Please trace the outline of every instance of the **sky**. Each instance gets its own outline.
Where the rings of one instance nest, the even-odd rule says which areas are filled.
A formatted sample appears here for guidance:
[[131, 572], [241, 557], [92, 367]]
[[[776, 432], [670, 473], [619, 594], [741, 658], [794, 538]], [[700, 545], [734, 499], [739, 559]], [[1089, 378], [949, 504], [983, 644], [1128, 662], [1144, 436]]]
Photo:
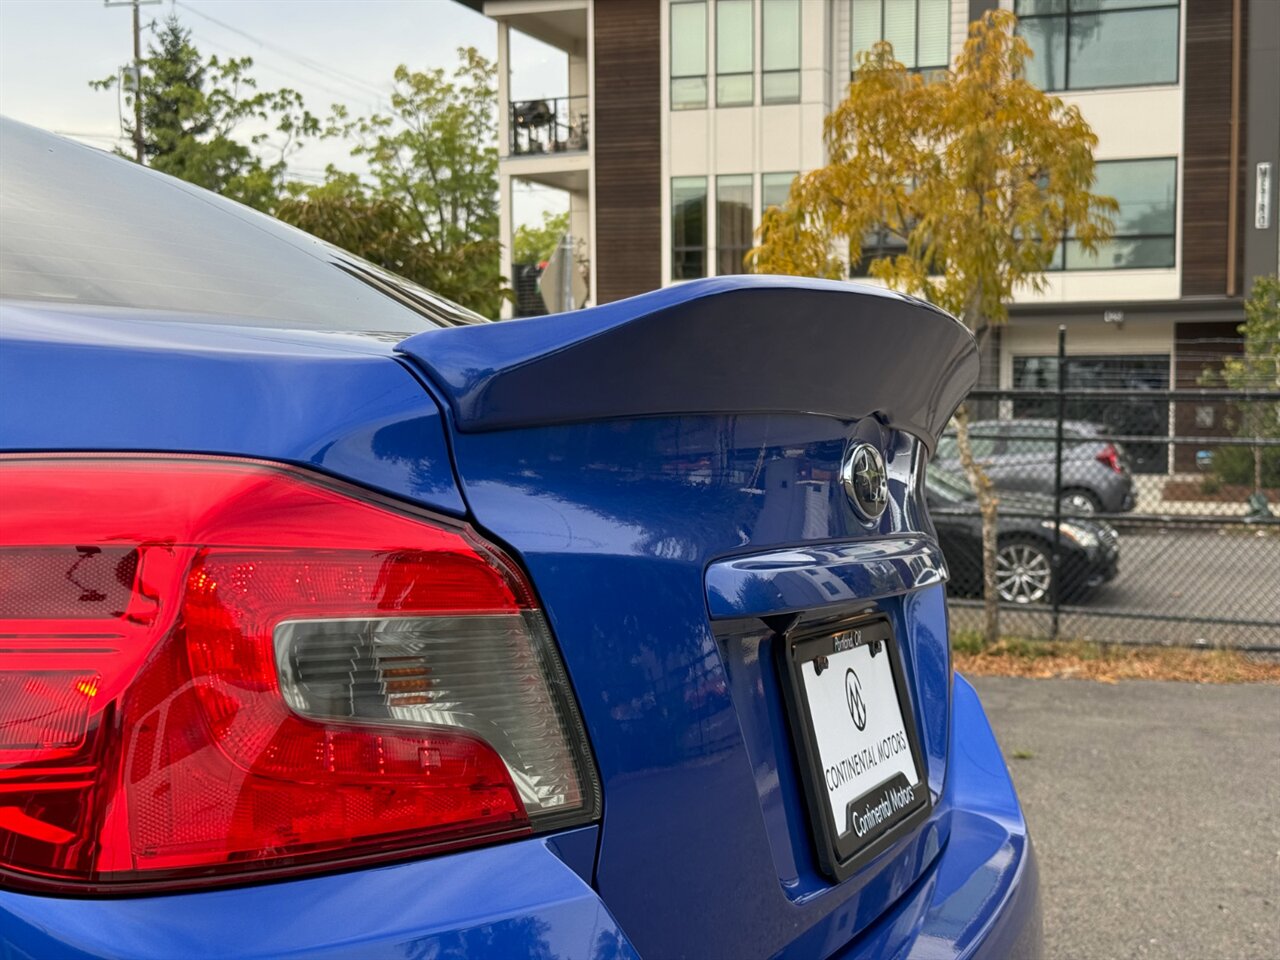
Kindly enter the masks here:
[[[335, 101], [347, 105], [353, 115], [368, 114], [386, 95], [395, 66], [402, 63], [413, 69], [455, 66], [458, 46], [473, 46], [492, 60], [496, 58], [497, 31], [494, 22], [453, 0], [163, 0], [141, 7], [146, 49], [148, 23], [176, 14], [203, 55], [251, 56], [260, 88], [290, 87], [302, 93], [311, 112], [324, 116]], [[102, 0], [0, 0], [0, 114], [106, 149], [121, 143], [120, 104], [115, 93], [90, 90], [89, 81], [113, 75], [133, 57], [130, 6], [106, 6]], [[512, 43], [512, 84], [522, 98], [564, 96], [567, 83], [563, 58], [542, 43], [521, 37]], [[361, 168], [339, 141], [310, 144], [289, 159], [291, 176], [318, 183], [328, 162], [349, 169]], [[566, 201], [553, 191], [536, 188], [522, 191], [514, 200], [516, 222], [534, 222], [543, 210], [562, 210]]]

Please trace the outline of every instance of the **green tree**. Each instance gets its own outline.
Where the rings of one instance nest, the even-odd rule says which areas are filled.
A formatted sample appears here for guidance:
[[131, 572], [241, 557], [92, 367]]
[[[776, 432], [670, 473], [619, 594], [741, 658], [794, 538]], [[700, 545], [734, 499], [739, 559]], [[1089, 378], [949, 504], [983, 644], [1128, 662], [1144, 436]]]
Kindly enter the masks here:
[[403, 206], [395, 200], [378, 195], [355, 175], [342, 172], [329, 166], [325, 184], [311, 187], [292, 182], [275, 206], [275, 215], [280, 219], [386, 269], [416, 281], [423, 274], [423, 267], [415, 259], [423, 254]]
[[[332, 171], [325, 185], [301, 192], [280, 206], [276, 213], [283, 219], [400, 274], [485, 316], [494, 317], [509, 293], [499, 272], [495, 66], [472, 48], [459, 49], [460, 63], [451, 74], [440, 68], [415, 72], [402, 65], [396, 68], [388, 112], [352, 119], [342, 107], [335, 107], [325, 135], [352, 139], [352, 155], [368, 164], [367, 180]], [[372, 210], [379, 215], [375, 226], [360, 222]]]
[[[1091, 252], [1110, 239], [1115, 200], [1093, 194], [1095, 135], [1076, 108], [1038, 89], [1024, 77], [1030, 46], [1015, 33], [1016, 19], [1009, 11], [991, 11], [973, 24], [954, 69], [927, 77], [907, 71], [883, 42], [861, 57], [847, 97], [824, 121], [829, 165], [796, 179], [786, 205], [766, 211], [749, 262], [755, 271], [841, 278], [863, 261], [866, 238], [886, 235], [901, 247], [897, 254], [870, 257], [869, 274], [897, 289], [922, 296], [964, 320], [983, 346], [992, 326], [1008, 319], [1007, 305], [1016, 288], [1042, 289], [1045, 274], [1064, 236]], [[979, 500], [983, 523], [985, 638], [992, 643], [998, 636], [998, 597], [995, 576], [997, 498], [990, 480], [975, 461], [969, 441], [969, 410], [963, 404], [956, 416], [961, 461]]]
[[[1270, 276], [1256, 278], [1244, 306], [1246, 319], [1238, 330], [1244, 337], [1243, 355], [1224, 360], [1221, 378], [1230, 388], [1244, 392], [1251, 390], [1280, 391], [1280, 278]], [[1252, 401], [1238, 403], [1237, 436], [1256, 439], [1280, 439], [1280, 404], [1273, 401]], [[1264, 477], [1264, 464], [1270, 452], [1272, 462], [1266, 472], [1280, 474], [1280, 456], [1271, 449], [1256, 443], [1252, 449], [1252, 477], [1255, 495], [1262, 496], [1265, 483], [1273, 478]], [[1225, 459], [1226, 448], [1215, 455], [1215, 459]]]
[[[122, 93], [131, 117], [135, 97], [141, 100], [143, 155], [148, 166], [262, 210], [271, 211], [281, 191], [286, 173], [286, 160], [303, 138], [320, 133], [320, 124], [305, 108], [301, 95], [292, 89], [260, 90], [250, 72], [254, 62], [248, 57], [224, 59], [213, 56], [204, 60], [175, 15], [154, 29], [136, 90], [128, 83]], [[90, 83], [95, 89], [109, 90], [118, 86], [118, 76]], [[258, 127], [258, 133], [244, 133], [245, 125]], [[130, 125], [127, 132], [132, 139], [135, 131]]]
[[555, 214], [543, 210], [541, 225], [522, 225], [515, 230], [512, 248], [512, 262], [519, 264], [536, 264], [550, 259], [556, 248], [569, 228], [569, 215], [567, 211]]

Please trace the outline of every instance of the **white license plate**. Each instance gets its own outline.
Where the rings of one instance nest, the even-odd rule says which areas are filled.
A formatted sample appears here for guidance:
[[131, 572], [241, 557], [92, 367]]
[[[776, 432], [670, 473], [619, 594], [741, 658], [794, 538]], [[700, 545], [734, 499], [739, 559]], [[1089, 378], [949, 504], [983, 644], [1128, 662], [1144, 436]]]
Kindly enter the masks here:
[[790, 641], [789, 671], [793, 682], [793, 714], [812, 818], [816, 821], [820, 858], [827, 870], [840, 879], [878, 848], [927, 806], [929, 800], [917, 737], [894, 638], [886, 620], [871, 620], [836, 632]]

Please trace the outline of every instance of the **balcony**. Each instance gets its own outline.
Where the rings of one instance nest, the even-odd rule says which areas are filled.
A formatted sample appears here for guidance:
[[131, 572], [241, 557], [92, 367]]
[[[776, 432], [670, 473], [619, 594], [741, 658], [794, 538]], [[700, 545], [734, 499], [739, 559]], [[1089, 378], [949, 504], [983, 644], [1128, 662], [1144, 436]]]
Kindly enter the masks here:
[[589, 148], [589, 96], [584, 96], [518, 101], [509, 104], [508, 128], [508, 155], [514, 157], [583, 152]]

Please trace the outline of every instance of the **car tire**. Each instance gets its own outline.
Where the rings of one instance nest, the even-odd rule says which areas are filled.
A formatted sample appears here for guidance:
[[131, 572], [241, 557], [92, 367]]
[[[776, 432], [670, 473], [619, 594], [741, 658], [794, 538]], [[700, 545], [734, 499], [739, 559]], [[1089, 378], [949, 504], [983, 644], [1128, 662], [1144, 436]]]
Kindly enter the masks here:
[[1101, 500], [1091, 491], [1080, 489], [1069, 489], [1063, 491], [1061, 498], [1061, 507], [1064, 514], [1071, 515], [1086, 515], [1101, 512]]
[[1052, 559], [1050, 547], [1042, 541], [1032, 537], [1011, 537], [1000, 542], [997, 549], [996, 566], [997, 589], [1001, 602], [1020, 606], [1047, 603], [1052, 599]]

